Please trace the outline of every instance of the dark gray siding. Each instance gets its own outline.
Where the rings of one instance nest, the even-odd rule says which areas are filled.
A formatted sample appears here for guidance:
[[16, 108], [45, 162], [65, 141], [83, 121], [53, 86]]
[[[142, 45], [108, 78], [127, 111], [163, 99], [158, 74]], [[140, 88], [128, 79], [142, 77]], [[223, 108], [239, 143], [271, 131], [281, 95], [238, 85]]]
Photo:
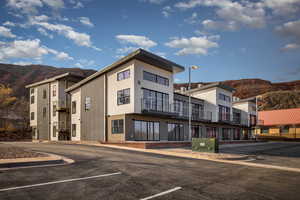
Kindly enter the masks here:
[[[38, 135], [38, 139], [47, 140], [49, 140], [49, 98], [49, 84], [44, 84], [37, 87], [37, 111], [36, 115], [37, 119]], [[43, 91], [46, 90], [47, 97], [44, 100], [43, 95]], [[44, 119], [43, 115], [43, 110], [44, 106], [46, 109], [46, 115]]]
[[[103, 75], [86, 84], [81, 87], [81, 140], [96, 140], [105, 141], [105, 133], [104, 129], [105, 125], [105, 119], [104, 115], [105, 109], [104, 110], [105, 104], [105, 93], [104, 88], [105, 82], [105, 76]], [[90, 97], [91, 101], [91, 106], [90, 110], [85, 110], [85, 103], [86, 97]]]

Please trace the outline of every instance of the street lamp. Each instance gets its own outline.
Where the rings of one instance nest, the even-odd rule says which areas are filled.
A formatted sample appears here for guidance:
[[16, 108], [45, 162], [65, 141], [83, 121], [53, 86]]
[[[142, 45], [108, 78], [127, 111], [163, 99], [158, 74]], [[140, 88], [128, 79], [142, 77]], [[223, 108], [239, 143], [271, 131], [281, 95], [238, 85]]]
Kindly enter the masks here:
[[191, 70], [195, 70], [199, 68], [198, 66], [193, 65], [189, 67], [189, 81], [188, 88], [189, 94], [188, 92], [189, 96], [189, 139], [192, 140], [191, 129], [191, 122], [192, 114], [191, 99], [191, 94], [189, 90], [191, 90]]

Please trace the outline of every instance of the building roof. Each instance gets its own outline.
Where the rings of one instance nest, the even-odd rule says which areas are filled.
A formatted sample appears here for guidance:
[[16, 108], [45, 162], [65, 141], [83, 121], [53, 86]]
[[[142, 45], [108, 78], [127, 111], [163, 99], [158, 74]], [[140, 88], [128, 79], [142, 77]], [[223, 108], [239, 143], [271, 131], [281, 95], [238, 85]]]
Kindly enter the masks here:
[[124, 57], [110, 65], [97, 72], [90, 76], [75, 84], [66, 90], [66, 92], [69, 92], [79, 87], [96, 78], [101, 75], [118, 67], [123, 64], [128, 62], [132, 60], [132, 59], [136, 59], [144, 62], [161, 68], [168, 71], [175, 73], [184, 71], [184, 67], [173, 62], [156, 55], [145, 50], [141, 49], [137, 49], [137, 50]]
[[255, 103], [256, 101], [256, 97], [251, 97], [249, 98], [241, 99], [237, 101], [233, 101], [233, 104], [243, 103], [247, 102], [251, 102]]
[[25, 88], [29, 88], [44, 84], [52, 82], [63, 78], [69, 76], [81, 78], [85, 78], [84, 77], [77, 75], [76, 75], [72, 73], [69, 72], [62, 74], [46, 79], [42, 81], [36, 82], [25, 86]]
[[300, 124], [300, 108], [297, 108], [293, 109], [285, 109], [279, 110], [263, 111], [259, 111], [258, 114], [258, 118], [261, 122], [262, 125], [267, 126], [286, 125], [291, 125]]
[[192, 93], [198, 91], [204, 90], [217, 87], [221, 88], [225, 90], [227, 90], [231, 92], [234, 92], [235, 90], [235, 89], [227, 85], [222, 84], [224, 83], [219, 82], [215, 82], [215, 83], [208, 84], [200, 87], [189, 90], [184, 91], [185, 94]]
[[[175, 94], [173, 95], [178, 95], [183, 96], [188, 98], [189, 96], [188, 95], [177, 92], [172, 92]], [[190, 98], [195, 100], [204, 102], [204, 100], [199, 98], [194, 97], [190, 96], [192, 97]]]

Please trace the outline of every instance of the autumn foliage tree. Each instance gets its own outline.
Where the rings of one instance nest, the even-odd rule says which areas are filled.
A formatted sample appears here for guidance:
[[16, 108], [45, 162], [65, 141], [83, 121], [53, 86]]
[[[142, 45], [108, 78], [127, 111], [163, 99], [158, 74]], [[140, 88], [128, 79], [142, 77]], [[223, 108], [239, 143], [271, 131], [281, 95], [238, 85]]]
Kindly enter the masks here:
[[5, 129], [9, 127], [11, 130], [11, 125], [8, 124], [5, 119], [8, 117], [9, 111], [9, 107], [15, 103], [17, 99], [16, 97], [12, 96], [13, 90], [10, 88], [2, 84], [0, 84], [0, 111], [2, 123], [0, 123], [3, 127]]

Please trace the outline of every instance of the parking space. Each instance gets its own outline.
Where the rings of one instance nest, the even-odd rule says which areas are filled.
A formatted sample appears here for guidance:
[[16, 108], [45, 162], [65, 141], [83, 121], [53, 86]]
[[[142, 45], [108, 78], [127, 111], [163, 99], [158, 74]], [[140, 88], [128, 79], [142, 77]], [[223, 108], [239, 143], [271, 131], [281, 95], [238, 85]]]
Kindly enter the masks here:
[[[47, 144], [20, 144], [21, 145], [41, 151], [41, 150], [69, 157], [76, 161], [74, 164], [68, 165], [43, 168], [30, 168], [0, 172], [0, 194], [0, 199], [93, 199], [196, 199], [267, 199], [281, 199], [284, 197], [288, 199], [297, 199], [296, 196], [300, 182], [300, 173], [284, 172], [275, 170], [220, 163], [202, 160], [187, 159], [142, 153], [98, 147], [79, 145]], [[29, 187], [7, 190], [5, 191], [1, 189], [10, 188], [21, 187], [26, 186]]]
[[274, 165], [287, 167], [300, 168], [300, 142], [267, 142], [265, 143], [243, 144], [238, 144], [222, 145], [220, 148], [220, 152], [224, 153], [237, 154], [254, 155], [258, 158], [252, 162]]

